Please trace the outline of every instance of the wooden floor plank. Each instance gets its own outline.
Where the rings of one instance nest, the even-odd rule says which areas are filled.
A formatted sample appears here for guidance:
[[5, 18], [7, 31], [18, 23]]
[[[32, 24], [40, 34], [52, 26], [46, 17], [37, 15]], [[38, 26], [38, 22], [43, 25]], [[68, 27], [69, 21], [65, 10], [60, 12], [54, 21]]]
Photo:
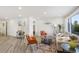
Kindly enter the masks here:
[[[27, 47], [27, 45], [24, 43], [24, 40], [17, 39], [13, 37], [0, 36], [0, 53], [31, 53], [31, 50], [30, 47]], [[36, 52], [36, 53], [48, 53], [49, 52], [50, 53], [49, 51], [44, 51], [43, 49], [38, 49]], [[53, 48], [52, 48], [53, 52], [56, 52], [54, 51], [55, 50], [54, 47], [56, 47], [53, 45]], [[54, 50], [53, 50], [54, 49]]]

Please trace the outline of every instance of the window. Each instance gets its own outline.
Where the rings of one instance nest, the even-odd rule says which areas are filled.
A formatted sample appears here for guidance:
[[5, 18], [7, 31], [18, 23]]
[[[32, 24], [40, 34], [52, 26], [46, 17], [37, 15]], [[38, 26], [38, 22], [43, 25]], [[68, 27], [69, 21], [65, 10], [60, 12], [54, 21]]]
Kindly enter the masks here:
[[[71, 29], [71, 33], [73, 33], [79, 35], [79, 14], [78, 14], [74, 16], [69, 19], [71, 21], [68, 22], [68, 26], [70, 26], [70, 25], [72, 26], [67, 28], [70, 29]], [[70, 24], [69, 25], [69, 23], [70, 23]]]

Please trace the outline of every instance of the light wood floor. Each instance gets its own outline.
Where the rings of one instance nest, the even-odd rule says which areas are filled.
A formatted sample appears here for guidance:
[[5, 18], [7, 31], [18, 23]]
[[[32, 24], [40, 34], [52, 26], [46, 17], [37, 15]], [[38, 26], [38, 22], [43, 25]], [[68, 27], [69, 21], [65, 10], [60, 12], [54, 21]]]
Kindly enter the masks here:
[[[17, 39], [13, 37], [0, 36], [0, 53], [31, 53], [30, 49], [31, 48], [26, 46], [28, 45], [24, 44], [24, 40]], [[46, 52], [46, 47], [48, 50], [49, 47], [45, 45], [40, 44], [40, 46], [44, 47], [43, 48], [39, 48], [36, 52], [37, 53], [48, 53], [52, 52], [55, 53], [55, 45], [53, 43], [52, 47], [53, 45], [52, 50], [53, 51], [49, 51], [47, 50]]]

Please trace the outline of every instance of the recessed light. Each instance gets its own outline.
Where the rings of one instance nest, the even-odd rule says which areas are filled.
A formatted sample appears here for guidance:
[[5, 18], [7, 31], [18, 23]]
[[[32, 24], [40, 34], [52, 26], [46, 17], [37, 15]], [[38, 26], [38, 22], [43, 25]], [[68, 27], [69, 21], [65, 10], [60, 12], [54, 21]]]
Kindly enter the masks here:
[[22, 7], [18, 7], [19, 10], [22, 10]]
[[46, 11], [42, 13], [45, 15], [48, 13]]

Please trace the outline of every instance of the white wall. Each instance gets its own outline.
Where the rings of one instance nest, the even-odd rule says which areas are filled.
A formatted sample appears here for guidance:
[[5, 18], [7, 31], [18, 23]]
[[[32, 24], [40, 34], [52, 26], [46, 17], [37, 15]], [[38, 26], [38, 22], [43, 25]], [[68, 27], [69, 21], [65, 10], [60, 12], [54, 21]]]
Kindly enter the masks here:
[[29, 32], [29, 19], [26, 18], [24, 19], [25, 23], [24, 30], [25, 34], [28, 34]]
[[[7, 23], [7, 35], [12, 36], [16, 36], [16, 32], [21, 29], [22, 30], [25, 32], [25, 35], [28, 31], [27, 26], [28, 24], [27, 19], [11, 19], [13, 20], [8, 20]], [[18, 23], [20, 20], [23, 25], [21, 26], [22, 27], [18, 26]]]
[[[18, 29], [18, 23], [19, 21], [24, 22], [25, 22], [24, 26], [22, 26], [22, 30], [26, 33], [24, 34], [29, 34], [29, 33], [33, 34], [33, 28], [31, 26], [33, 25], [31, 21], [31, 23], [28, 22], [33, 20], [32, 19], [34, 20], [34, 18], [28, 19], [30, 18], [25, 18], [23, 19], [13, 19], [13, 21], [11, 20], [8, 21], [8, 27], [7, 31], [8, 35], [12, 36], [16, 36], [16, 32]], [[55, 18], [49, 19], [51, 18], [45, 20], [44, 18], [44, 20], [38, 19], [40, 20], [36, 20], [36, 35], [40, 35], [40, 31], [44, 30], [45, 31], [49, 34], [52, 35], [53, 31], [52, 26], [51, 25], [47, 25], [44, 23], [49, 22], [53, 25], [63, 24], [64, 22], [63, 23], [63, 18]]]
[[8, 20], [7, 23], [7, 35], [12, 36], [16, 36], [16, 32], [18, 28], [18, 26], [17, 21], [13, 20]]
[[[22, 26], [20, 26], [21, 30], [22, 30], [26, 33], [24, 34], [28, 34], [29, 32], [29, 19], [25, 18], [21, 18], [23, 19], [17, 19], [18, 21], [17, 22], [21, 21], [19, 22], [21, 22]], [[18, 26], [18, 28], [19, 28], [19, 27]]]
[[33, 36], [33, 18], [31, 17], [30, 16], [29, 20], [28, 24], [29, 22], [29, 29], [28, 27], [29, 31], [29, 35], [32, 36]]
[[64, 25], [65, 32], [68, 32], [68, 19], [63, 19], [65, 20]]
[[[33, 29], [32, 25], [33, 25], [32, 22], [34, 21], [30, 22], [29, 21], [33, 20], [31, 19], [27, 18], [29, 19], [25, 18], [20, 18], [22, 19], [16, 19], [8, 20], [7, 23], [7, 35], [12, 36], [16, 36], [16, 32], [21, 29], [21, 30], [25, 32], [25, 35], [31, 33], [29, 34], [33, 34], [33, 30], [32, 27]], [[23, 25], [22, 26], [18, 26], [18, 22], [20, 21]]]
[[[51, 25], [56, 25], [61, 24], [62, 26], [63, 22], [63, 18], [53, 18], [55, 19], [51, 18], [53, 19], [44, 20], [40, 20], [40, 19], [36, 21], [36, 30], [37, 30], [36, 34], [39, 35], [40, 35], [40, 31], [42, 30], [46, 31], [49, 35], [52, 35], [53, 31], [52, 26]], [[50, 25], [48, 25], [44, 24], [47, 22], [50, 22], [52, 24]]]
[[36, 35], [40, 35], [40, 31], [44, 31], [43, 30], [47, 32], [48, 34], [51, 33], [51, 26], [49, 25], [44, 24], [44, 21], [40, 20], [38, 22], [37, 20], [36, 27], [36, 31], [37, 29]]
[[62, 24], [63, 24], [63, 18], [56, 18], [54, 19], [53, 20], [52, 18], [51, 23], [55, 25]]

